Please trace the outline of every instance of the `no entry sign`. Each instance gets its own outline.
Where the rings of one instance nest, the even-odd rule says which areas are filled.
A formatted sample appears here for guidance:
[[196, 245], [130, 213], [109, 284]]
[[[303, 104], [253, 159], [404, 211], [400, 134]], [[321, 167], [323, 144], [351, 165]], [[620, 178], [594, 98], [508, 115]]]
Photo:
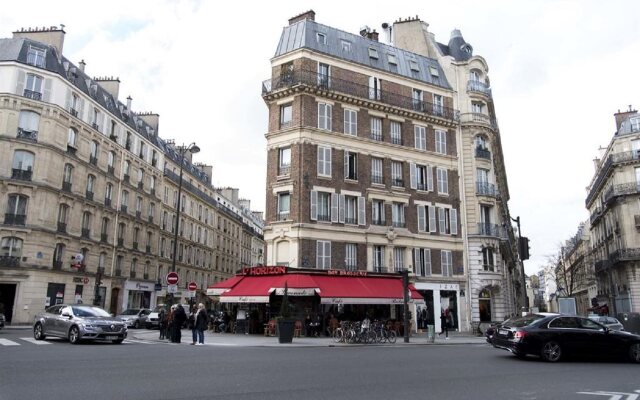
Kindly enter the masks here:
[[179, 275], [175, 272], [169, 272], [166, 277], [166, 280], [168, 284], [173, 285], [177, 284], [179, 280]]
[[195, 282], [190, 282], [188, 285], [188, 290], [191, 291], [196, 291], [197, 289], [197, 283]]

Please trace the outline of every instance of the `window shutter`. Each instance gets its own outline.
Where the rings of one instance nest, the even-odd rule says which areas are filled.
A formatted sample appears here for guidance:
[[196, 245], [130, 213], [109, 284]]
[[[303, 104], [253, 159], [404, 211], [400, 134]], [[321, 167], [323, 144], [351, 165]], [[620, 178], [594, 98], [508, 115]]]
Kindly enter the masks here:
[[323, 103], [318, 103], [318, 125], [317, 125], [319, 129], [323, 129], [325, 124], [325, 118], [324, 118], [326, 114], [326, 105]]
[[70, 110], [71, 108], [72, 97], [72, 93], [70, 89], [67, 89], [66, 97], [65, 102], [65, 108], [66, 110]]
[[311, 191], [311, 196], [310, 213], [311, 211], [310, 219], [314, 221], [317, 221], [317, 191]]
[[339, 196], [339, 211], [338, 222], [343, 223], [345, 222], [345, 195], [341, 194]]
[[413, 249], [414, 263], [414, 273], [418, 275], [420, 275], [420, 250], [419, 248], [415, 248]]
[[431, 250], [429, 249], [424, 249], [424, 256], [425, 270], [427, 275], [431, 275]]
[[325, 158], [324, 156], [325, 164], [325, 174], [329, 176], [333, 175], [332, 174], [332, 161], [331, 148], [325, 148]]
[[366, 225], [365, 201], [365, 197], [358, 197], [358, 225]]
[[84, 99], [80, 98], [79, 99], [79, 107], [78, 114], [79, 118], [85, 121], [87, 120], [84, 114], [84, 106], [85, 104]]
[[317, 241], [316, 252], [316, 268], [321, 269], [323, 268], [323, 258], [322, 258], [324, 250], [323, 242], [321, 241]]
[[325, 112], [326, 114], [326, 118], [327, 124], [326, 129], [330, 131], [332, 130], [332, 106], [327, 104], [325, 107], [326, 108]]
[[417, 189], [417, 177], [416, 164], [414, 163], [410, 163], [410, 188], [413, 189]]
[[48, 79], [44, 79], [44, 83], [43, 100], [45, 102], [50, 102], [51, 100], [52, 80], [47, 78]]
[[339, 195], [336, 193], [332, 193], [331, 196], [331, 222], [338, 222], [339, 212]]
[[24, 94], [24, 90], [25, 86], [26, 76], [25, 72], [21, 70], [17, 70], [17, 74], [16, 95], [23, 96]]
[[427, 190], [429, 191], [433, 191], [434, 189], [433, 184], [434, 186], [433, 177], [433, 170], [432, 166], [428, 166], [426, 167], [427, 179]]
[[446, 224], [445, 213], [443, 208], [437, 207], [438, 211], [439, 227], [439, 232], [441, 233], [445, 233], [446, 231]]
[[451, 209], [450, 212], [450, 227], [451, 235], [457, 235], [457, 209]]
[[344, 153], [344, 177], [346, 180], [348, 176], [349, 164], [349, 152], [345, 150]]
[[103, 115], [101, 126], [99, 127], [101, 132], [104, 134], [106, 134], [108, 130], [107, 127], [109, 119], [108, 118], [105, 112]]
[[436, 232], [436, 224], [437, 224], [435, 212], [435, 207], [431, 206], [428, 206], [429, 226], [429, 232]]
[[324, 168], [325, 164], [324, 163], [325, 148], [321, 147], [317, 147], [317, 175], [322, 175], [325, 173]]
[[418, 227], [418, 231], [420, 232], [424, 232], [426, 228], [425, 211], [425, 206], [421, 205], [417, 205]]
[[331, 267], [331, 243], [330, 241], [326, 241], [325, 243], [324, 241], [324, 256], [325, 260], [323, 265], [323, 269], [330, 269]]

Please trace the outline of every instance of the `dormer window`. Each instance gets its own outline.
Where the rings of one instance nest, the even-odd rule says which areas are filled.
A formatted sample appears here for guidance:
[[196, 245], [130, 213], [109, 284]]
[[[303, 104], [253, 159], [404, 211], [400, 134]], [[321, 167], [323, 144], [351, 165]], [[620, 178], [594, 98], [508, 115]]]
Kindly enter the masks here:
[[420, 70], [418, 64], [415, 60], [409, 60], [409, 65], [411, 70], [417, 72], [421, 71]]
[[370, 47], [368, 48], [369, 56], [370, 58], [378, 60], [378, 53], [377, 49]]
[[27, 55], [27, 63], [41, 68], [45, 68], [45, 54], [46, 54], [45, 50], [36, 47], [30, 46]]
[[388, 63], [393, 65], [397, 65], [397, 60], [395, 55], [389, 54], [387, 55]]
[[433, 67], [429, 67], [429, 70], [432, 77], [439, 77], [439, 72], [437, 68]]
[[341, 40], [341, 47], [343, 52], [351, 52], [351, 44], [350, 42], [345, 40]]
[[631, 131], [633, 132], [640, 131], [640, 117], [630, 118]]
[[316, 33], [316, 39], [318, 44], [326, 45], [327, 44], [326, 39], [326, 35], [323, 33], [318, 33], [320, 32]]

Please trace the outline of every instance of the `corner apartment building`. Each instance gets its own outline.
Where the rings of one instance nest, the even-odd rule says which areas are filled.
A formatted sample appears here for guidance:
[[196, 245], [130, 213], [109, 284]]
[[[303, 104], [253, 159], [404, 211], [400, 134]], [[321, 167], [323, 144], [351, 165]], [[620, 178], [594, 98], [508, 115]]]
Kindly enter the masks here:
[[[379, 42], [377, 32], [365, 28], [358, 36], [315, 22], [315, 13], [310, 11], [288, 20], [271, 64], [273, 77], [263, 83], [262, 93], [269, 110], [267, 141], [268, 153], [265, 243], [267, 264], [306, 268], [396, 272], [409, 268], [414, 285], [426, 299], [427, 320], [439, 327], [440, 312], [446, 309], [453, 315], [452, 328], [468, 331], [484, 320], [497, 320], [515, 310], [513, 276], [517, 261], [506, 201], [506, 178], [484, 61], [467, 51], [463, 58], [446, 46], [436, 43], [419, 19], [395, 22], [392, 28], [394, 46]], [[475, 80], [459, 89], [458, 75], [469, 81], [473, 69]], [[460, 106], [466, 110], [463, 135]], [[468, 242], [475, 237], [472, 252]]]
[[[597, 296], [597, 287], [595, 279], [594, 264], [591, 252], [590, 235], [588, 221], [580, 225], [575, 235], [562, 246], [556, 267], [556, 280], [558, 287], [558, 296], [565, 297], [573, 297], [576, 301], [576, 310], [579, 315], [589, 315], [588, 309], [592, 307], [591, 300]], [[606, 298], [603, 302], [607, 303]]]
[[639, 200], [640, 186], [640, 114], [630, 108], [628, 111], [615, 113], [616, 132], [600, 158], [595, 160], [596, 171], [589, 185], [585, 204], [590, 214], [590, 227], [592, 254], [595, 262], [595, 271], [599, 301], [609, 304], [610, 313], [615, 316], [621, 313], [640, 312], [640, 279], [639, 275], [640, 253], [640, 204]]
[[179, 148], [158, 136], [158, 114], [132, 112], [132, 98], [125, 104], [119, 101], [119, 78], [89, 78], [83, 61], [76, 66], [63, 56], [64, 30], [53, 28], [20, 30], [10, 39], [0, 39], [0, 200], [5, 208], [4, 218], [0, 223], [0, 302], [8, 319], [14, 323], [30, 322], [35, 314], [49, 304], [79, 302], [98, 304], [115, 313], [126, 307], [151, 307], [163, 301], [166, 289], [161, 288], [172, 263], [180, 163], [184, 168], [176, 271], [181, 275], [179, 297], [186, 297], [186, 285], [193, 280], [201, 288], [228, 277], [240, 267], [240, 244], [243, 232], [253, 235], [250, 242], [258, 248], [262, 240], [262, 222], [250, 212], [232, 203], [211, 186], [211, 167], [192, 163], [189, 151], [183, 159]]

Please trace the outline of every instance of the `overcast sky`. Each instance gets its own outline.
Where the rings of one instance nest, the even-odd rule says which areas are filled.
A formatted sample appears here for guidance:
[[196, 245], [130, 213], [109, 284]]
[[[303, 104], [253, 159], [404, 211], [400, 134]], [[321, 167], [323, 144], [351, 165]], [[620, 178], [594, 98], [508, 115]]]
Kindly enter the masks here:
[[203, 149], [194, 160], [214, 165], [213, 185], [239, 187], [241, 196], [250, 199], [254, 210], [263, 211], [265, 202], [267, 110], [261, 97], [261, 82], [270, 76], [270, 61], [288, 19], [312, 8], [317, 22], [356, 34], [364, 24], [381, 31], [381, 23], [417, 15], [427, 23], [439, 42], [447, 44], [451, 30], [458, 28], [477, 54], [487, 59], [509, 181], [511, 215], [521, 217], [523, 235], [530, 237], [532, 258], [524, 263], [528, 274], [536, 272], [558, 248], [560, 244], [575, 234], [579, 223], [589, 218], [584, 203], [599, 146], [607, 146], [615, 130], [613, 112], [640, 106], [640, 30], [639, 26], [640, 2], [634, 1], [429, 1], [309, 1], [305, 0], [248, 2], [232, 1], [19, 1], [4, 3], [0, 15], [0, 37], [8, 37], [19, 28], [65, 25], [64, 55], [76, 64], [84, 58], [88, 75], [120, 77], [120, 101], [132, 96], [134, 112], [152, 111], [160, 114], [159, 136], [181, 143], [196, 142]]

